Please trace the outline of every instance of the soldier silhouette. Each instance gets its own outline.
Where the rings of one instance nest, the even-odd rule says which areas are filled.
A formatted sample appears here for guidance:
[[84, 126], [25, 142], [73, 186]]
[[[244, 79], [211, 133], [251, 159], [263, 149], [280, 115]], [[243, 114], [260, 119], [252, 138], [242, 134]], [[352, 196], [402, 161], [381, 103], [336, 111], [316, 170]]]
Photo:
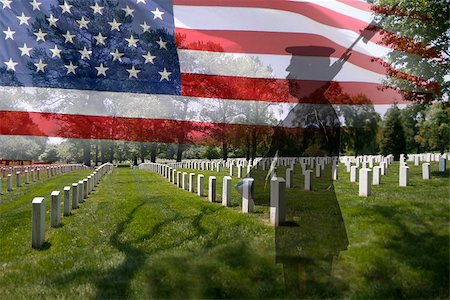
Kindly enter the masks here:
[[[347, 249], [348, 241], [345, 226], [339, 205], [336, 198], [331, 175], [331, 164], [328, 164], [323, 171], [323, 177], [314, 178], [314, 188], [312, 192], [303, 191], [303, 188], [291, 189], [286, 190], [286, 222], [275, 228], [276, 262], [283, 264], [284, 279], [288, 296], [296, 298], [316, 296], [329, 288], [332, 281], [331, 274], [333, 259], [342, 251]], [[274, 130], [266, 158], [283, 157], [330, 157], [339, 155], [340, 139], [340, 124], [338, 116], [326, 96], [333, 80], [349, 57], [348, 51], [332, 65], [330, 57], [335, 50], [327, 47], [306, 46], [302, 47], [290, 47], [285, 50], [292, 55], [288, 70], [289, 93], [299, 101], [283, 121]], [[255, 194], [254, 199], [256, 205], [268, 206], [269, 200], [269, 190], [264, 192]], [[266, 173], [254, 172], [246, 176], [255, 178], [255, 183], [267, 181]], [[313, 78], [318, 80], [302, 80], [306, 78]], [[302, 176], [300, 173], [293, 176]]]

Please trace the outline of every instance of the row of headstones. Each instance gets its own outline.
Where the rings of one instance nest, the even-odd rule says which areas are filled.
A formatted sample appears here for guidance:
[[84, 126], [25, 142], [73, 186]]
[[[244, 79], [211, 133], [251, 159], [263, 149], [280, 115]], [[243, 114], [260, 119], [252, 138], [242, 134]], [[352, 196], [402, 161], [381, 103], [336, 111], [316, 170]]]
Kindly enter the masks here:
[[[272, 175], [270, 187], [270, 223], [276, 226], [282, 225], [285, 221], [286, 201], [285, 194], [287, 186], [286, 181], [280, 177], [276, 177], [275, 171]], [[189, 173], [189, 178], [187, 172], [181, 172], [165, 164], [149, 163], [140, 164], [138, 169], [145, 169], [159, 174], [178, 187], [184, 190], [194, 193], [194, 183], [195, 173]], [[254, 178], [244, 178], [242, 181], [242, 213], [250, 213], [254, 212], [254, 201], [253, 194]], [[231, 206], [232, 177], [224, 175], [222, 187], [222, 206]], [[217, 193], [215, 176], [209, 176], [208, 181], [208, 201], [215, 202]], [[204, 174], [197, 174], [197, 196], [204, 197]], [[308, 174], [311, 174], [311, 169]]]
[[[83, 203], [89, 194], [93, 191], [94, 187], [98, 184], [102, 177], [114, 168], [112, 164], [107, 163], [97, 168], [96, 170], [84, 179], [72, 184], [72, 186], [64, 186], [64, 193], [63, 216], [71, 216], [71, 210], [79, 208], [79, 203]], [[36, 249], [41, 249], [45, 242], [45, 232], [46, 226], [45, 222], [46, 206], [44, 197], [35, 197], [32, 202], [32, 247]], [[61, 207], [60, 191], [53, 191], [51, 195], [50, 222], [50, 226], [55, 228], [60, 226], [61, 222], [61, 218], [60, 205]]]
[[47, 173], [52, 176], [66, 172], [74, 170], [74, 167], [78, 167], [76, 166], [82, 167], [82, 165], [80, 164], [62, 164], [44, 165], [38, 164], [40, 165], [35, 165], [13, 166], [8, 166], [2, 167], [0, 168], [0, 172], [4, 178], [8, 175], [6, 174], [10, 174], [14, 175], [17, 172], [25, 173], [25, 170], [29, 172], [33, 170], [47, 170]]
[[[16, 187], [22, 187], [22, 176], [24, 184], [28, 184], [37, 181], [41, 181], [42, 174], [41, 170], [46, 170], [48, 178], [59, 175], [66, 172], [82, 169], [86, 167], [78, 163], [73, 165], [68, 165], [53, 167], [46, 167], [46, 169], [37, 168], [35, 169], [26, 169], [22, 172], [19, 171], [15, 172], [16, 180]], [[6, 174], [7, 191], [9, 192], [13, 190], [13, 174]], [[3, 178], [0, 178], [0, 195], [2, 192], [2, 182]]]
[[[350, 172], [350, 182], [359, 182], [359, 196], [366, 197], [370, 195], [372, 189], [372, 185], [381, 185], [381, 176], [386, 174], [389, 164], [385, 162], [381, 162], [379, 166], [374, 166], [373, 170], [364, 166], [358, 171], [358, 166], [347, 165], [347, 172]], [[409, 168], [405, 162], [401, 162], [399, 169], [399, 187], [405, 187], [409, 185]], [[422, 163], [422, 179], [427, 180], [431, 179], [431, 170], [430, 163]], [[439, 168], [441, 172], [446, 172], [446, 158], [440, 158], [439, 163]]]

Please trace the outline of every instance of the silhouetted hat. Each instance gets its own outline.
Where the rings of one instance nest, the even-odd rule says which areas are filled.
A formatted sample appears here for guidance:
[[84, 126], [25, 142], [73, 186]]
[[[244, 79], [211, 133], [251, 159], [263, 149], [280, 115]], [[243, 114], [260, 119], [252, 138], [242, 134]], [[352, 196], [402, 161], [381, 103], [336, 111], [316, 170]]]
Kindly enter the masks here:
[[287, 52], [292, 54], [296, 56], [311, 56], [330, 57], [335, 51], [335, 49], [327, 47], [313, 46], [292, 46], [294, 47], [289, 47], [285, 49], [286, 51]]

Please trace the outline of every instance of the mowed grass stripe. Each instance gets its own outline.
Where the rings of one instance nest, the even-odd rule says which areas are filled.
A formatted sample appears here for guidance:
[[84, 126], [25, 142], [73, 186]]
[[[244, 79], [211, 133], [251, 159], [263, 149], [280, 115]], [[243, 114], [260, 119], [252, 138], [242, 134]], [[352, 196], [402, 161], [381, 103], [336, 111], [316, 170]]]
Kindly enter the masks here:
[[[177, 297], [181, 298], [190, 297], [229, 298], [244, 297], [283, 296], [283, 281], [281, 268], [274, 263], [273, 229], [244, 215], [208, 202], [190, 193], [178, 189], [157, 175], [146, 171], [133, 171], [126, 169], [117, 169], [112, 174], [105, 177], [101, 185], [71, 217], [63, 219], [63, 227], [49, 230], [47, 237], [52, 246], [43, 251], [35, 251], [27, 246], [22, 261], [32, 261], [27, 267], [19, 263], [2, 277], [1, 291], [5, 296], [24, 297], [73, 297], [96, 298], [153, 297], [160, 298]], [[25, 288], [18, 282], [30, 282]]]

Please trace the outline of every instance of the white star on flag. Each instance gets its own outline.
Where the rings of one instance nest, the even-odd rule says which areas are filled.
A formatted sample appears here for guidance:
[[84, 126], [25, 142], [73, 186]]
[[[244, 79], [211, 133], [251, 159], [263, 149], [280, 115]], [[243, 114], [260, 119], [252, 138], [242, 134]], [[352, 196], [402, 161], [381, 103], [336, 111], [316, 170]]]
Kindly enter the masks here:
[[88, 48], [84, 47], [83, 50], [79, 50], [79, 52], [81, 55], [81, 59], [85, 59], [85, 58], [89, 60], [90, 60], [90, 57], [92, 53], [93, 52], [86, 49]]
[[147, 32], [151, 32], [150, 31], [151, 26], [149, 26], [144, 20], [144, 23], [139, 25], [142, 27], [143, 33]]
[[17, 16], [17, 19], [19, 19], [20, 23], [19, 25], [26, 24], [24, 25], [29, 25], [28, 20], [32, 17], [28, 17], [22, 12], [21, 16]]
[[67, 42], [73, 43], [73, 39], [75, 36], [76, 35], [72, 35], [68, 30], [66, 33], [66, 34], [61, 35], [65, 38], [65, 43], [69, 43]]
[[68, 4], [65, 0], [63, 5], [59, 5], [62, 10], [62, 14], [66, 13], [66, 12], [70, 14], [71, 14], [71, 11], [70, 11], [73, 6], [69, 4]]
[[154, 16], [153, 19], [154, 20], [158, 18], [162, 20], [163, 20], [163, 19], [162, 15], [165, 13], [158, 10], [160, 9], [156, 8], [156, 10], [152, 11], [151, 11]]
[[67, 69], [67, 73], [65, 74], [69, 74], [71, 73], [76, 74], [75, 70], [79, 67], [75, 65], [74, 66], [71, 60], [69, 65], [64, 65]]
[[122, 25], [122, 23], [116, 21], [115, 17], [112, 21], [113, 22], [109, 22], [107, 23], [111, 26], [111, 30], [115, 30], [120, 31], [120, 25]]
[[96, 45], [105, 45], [105, 41], [107, 38], [108, 37], [104, 37], [101, 33], [101, 32], [96, 36], [94, 36], [94, 38], [96, 41]]
[[94, 6], [90, 6], [90, 7], [93, 11], [94, 14], [98, 14], [102, 15], [102, 13], [103, 15], [102, 10], [105, 8], [101, 6], [96, 2]]
[[159, 41], [155, 42], [160, 46], [160, 49], [166, 49], [167, 51], [167, 42], [164, 42], [160, 36]]
[[118, 61], [122, 62], [122, 58], [121, 58], [124, 54], [118, 51], [118, 49], [115, 49], [115, 52], [111, 52], [110, 54], [111, 54], [113, 58], [113, 61], [119, 60]]
[[101, 63], [99, 67], [95, 67], [97, 70], [98, 71], [97, 76], [98, 76], [102, 75], [106, 77], [106, 71], [110, 68], [104, 67], [103, 63]]
[[36, 36], [36, 41], [41, 41], [45, 42], [45, 35], [46, 37], [47, 33], [43, 32], [41, 28], [40, 28], [38, 32], [33, 34]]
[[5, 62], [4, 62], [7, 67], [7, 70], [10, 70], [15, 71], [15, 66], [19, 63], [14, 62], [10, 57], [9, 61]]
[[81, 29], [83, 28], [88, 29], [88, 25], [90, 22], [90, 21], [85, 19], [83, 15], [81, 19], [82, 20], [79, 20], [75, 21], [79, 24], [79, 28]]
[[33, 11], [36, 10], [40, 11], [40, 5], [42, 5], [42, 3], [41, 2], [37, 2], [37, 0], [33, 0], [33, 1], [29, 3], [32, 5], [33, 9]]
[[16, 31], [12, 31], [9, 26], [6, 31], [3, 31], [5, 35], [6, 35], [5, 40], [12, 39], [10, 40], [14, 40], [13, 34], [14, 36], [15, 32]]
[[133, 77], [137, 79], [138, 77], [138, 73], [142, 71], [139, 71], [141, 70], [135, 69], [134, 64], [131, 69], [127, 69], [127, 71], [129, 74], [129, 78], [132, 78]]
[[156, 56], [154, 56], [148, 51], [146, 55], [142, 55], [142, 56], [145, 60], [145, 64], [149, 63], [154, 64], [154, 58], [155, 60]]
[[53, 49], [49, 49], [50, 51], [51, 53], [52, 51], [52, 58], [56, 57], [61, 58], [61, 52], [62, 50], [60, 49], [55, 45]]
[[11, 9], [11, 6], [10, 6], [12, 2], [11, 0], [2, 0], [0, 1], [3, 5], [3, 9], [7, 8]]
[[162, 72], [158, 72], [161, 76], [160, 82], [161, 81], [165, 80], [170, 81], [169, 77], [172, 73], [173, 72], [168, 72], [165, 67], [164, 70]]
[[30, 54], [30, 50], [31, 52], [32, 48], [27, 47], [26, 43], [24, 43], [23, 47], [19, 47], [19, 49], [21, 52], [21, 56], [24, 56], [25, 55], [30, 57], [31, 56]]
[[45, 72], [44, 68], [48, 65], [44, 63], [43, 64], [42, 59], [39, 59], [39, 62], [34, 64], [35, 65], [37, 69], [36, 68], [36, 72]]
[[135, 39], [133, 35], [131, 35], [129, 39], [125, 39], [128, 43], [128, 47], [137, 47], [137, 43], [139, 40], [140, 39]]
[[124, 10], [126, 14], [125, 13], [125, 17], [129, 16], [133, 17], [133, 15], [134, 9], [131, 9], [127, 4], [126, 8], [121, 9]]
[[47, 18], [47, 20], [50, 26], [52, 26], [56, 27], [57, 26], [56, 22], [60, 19], [54, 17], [52, 14], [51, 14], [49, 18]]

